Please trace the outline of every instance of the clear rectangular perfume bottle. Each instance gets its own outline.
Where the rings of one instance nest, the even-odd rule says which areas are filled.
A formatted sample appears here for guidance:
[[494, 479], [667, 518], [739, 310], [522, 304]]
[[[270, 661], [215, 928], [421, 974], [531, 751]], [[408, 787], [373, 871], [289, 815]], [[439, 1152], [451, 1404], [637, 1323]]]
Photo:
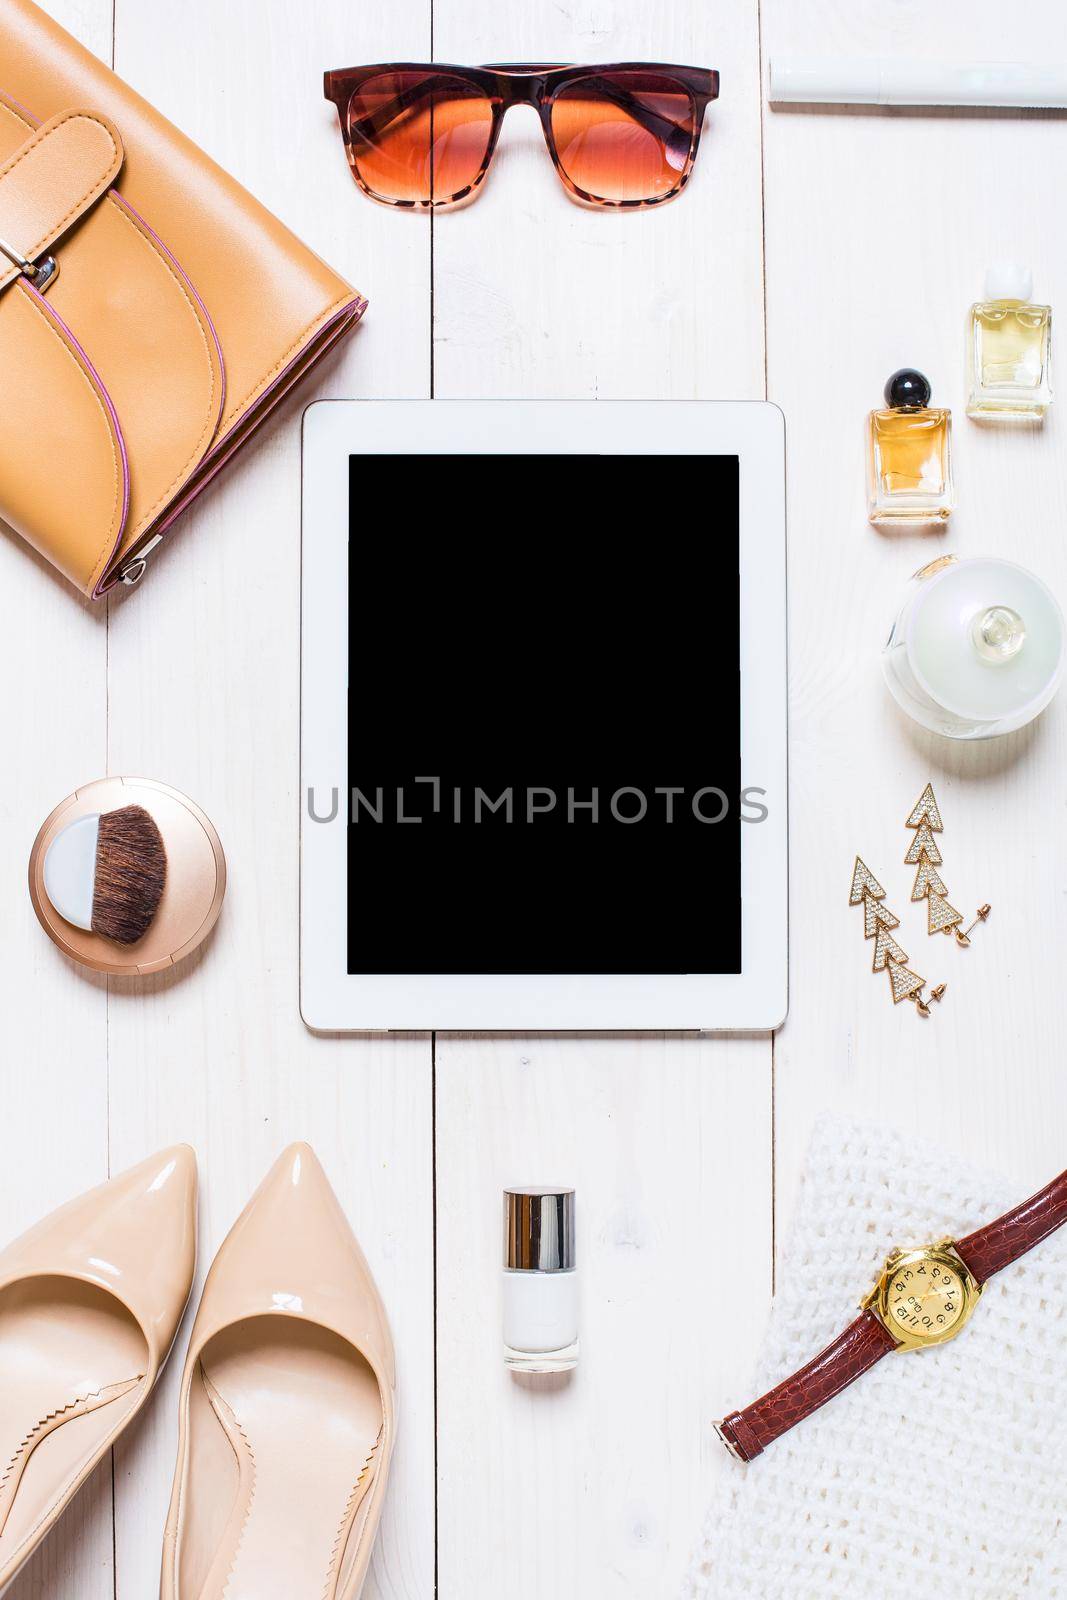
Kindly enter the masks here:
[[975, 419], [1041, 422], [1052, 399], [1051, 378], [1051, 307], [1032, 303], [1032, 278], [1028, 269], [1010, 262], [991, 267], [987, 273], [985, 299], [971, 307], [969, 334], [969, 396], [966, 414]]
[[929, 406], [931, 392], [928, 380], [914, 369], [902, 369], [891, 376], [885, 387], [886, 409], [871, 411], [868, 421], [868, 519], [874, 524], [907, 522], [927, 524], [947, 521], [955, 505], [951, 465], [951, 411]]

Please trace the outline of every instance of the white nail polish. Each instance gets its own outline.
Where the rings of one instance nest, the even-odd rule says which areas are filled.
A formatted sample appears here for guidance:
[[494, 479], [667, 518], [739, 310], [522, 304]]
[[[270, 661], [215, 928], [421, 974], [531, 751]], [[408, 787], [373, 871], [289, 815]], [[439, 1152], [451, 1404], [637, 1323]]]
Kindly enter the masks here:
[[506, 1365], [514, 1371], [533, 1373], [563, 1372], [574, 1368], [579, 1360], [578, 1295], [575, 1243], [575, 1190], [534, 1187], [504, 1191], [504, 1340]]

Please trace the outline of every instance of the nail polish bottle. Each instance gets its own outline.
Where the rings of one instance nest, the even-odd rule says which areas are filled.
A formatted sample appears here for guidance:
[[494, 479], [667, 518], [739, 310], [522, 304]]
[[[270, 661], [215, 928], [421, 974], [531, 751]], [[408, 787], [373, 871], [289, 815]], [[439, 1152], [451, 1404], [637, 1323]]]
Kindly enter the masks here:
[[966, 414], [978, 420], [1042, 421], [1051, 399], [1051, 307], [1031, 303], [1032, 277], [1028, 267], [1004, 261], [988, 268], [984, 299], [971, 307], [969, 334], [969, 397]]
[[514, 1371], [530, 1373], [564, 1372], [577, 1366], [579, 1354], [578, 1321], [578, 1286], [575, 1245], [575, 1190], [531, 1188], [507, 1189], [504, 1194], [504, 1337], [506, 1365]]
[[886, 409], [871, 411], [868, 421], [868, 518], [873, 524], [927, 524], [947, 521], [955, 504], [951, 468], [951, 411], [930, 407], [931, 387], [925, 375], [907, 367], [892, 374], [885, 386]]

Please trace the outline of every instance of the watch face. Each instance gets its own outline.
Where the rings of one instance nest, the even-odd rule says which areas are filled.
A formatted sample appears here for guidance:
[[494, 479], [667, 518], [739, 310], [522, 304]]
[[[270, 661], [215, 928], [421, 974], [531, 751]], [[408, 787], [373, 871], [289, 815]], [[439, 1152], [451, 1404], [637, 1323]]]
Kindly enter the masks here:
[[951, 1333], [963, 1316], [967, 1301], [967, 1293], [961, 1272], [942, 1257], [916, 1254], [903, 1257], [895, 1266], [887, 1281], [885, 1293], [886, 1320], [892, 1328], [899, 1329], [901, 1336], [916, 1341], [940, 1339]]

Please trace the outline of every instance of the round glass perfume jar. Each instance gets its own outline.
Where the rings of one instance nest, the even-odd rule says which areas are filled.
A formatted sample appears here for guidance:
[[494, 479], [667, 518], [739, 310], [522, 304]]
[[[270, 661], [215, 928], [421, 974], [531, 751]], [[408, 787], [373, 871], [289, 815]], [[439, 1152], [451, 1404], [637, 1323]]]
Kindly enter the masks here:
[[1030, 571], [1002, 559], [944, 556], [924, 567], [911, 580], [883, 651], [883, 670], [889, 689], [902, 708], [919, 724], [946, 737], [970, 740], [1002, 735], [1025, 726], [1049, 704], [1061, 679], [1065, 655], [1065, 623], [1059, 605], [1047, 586]]
[[513, 1370], [530, 1373], [564, 1372], [577, 1366], [579, 1352], [578, 1323], [578, 1283], [576, 1267], [574, 1190], [531, 1187], [504, 1191], [504, 1328], [505, 1364]]

